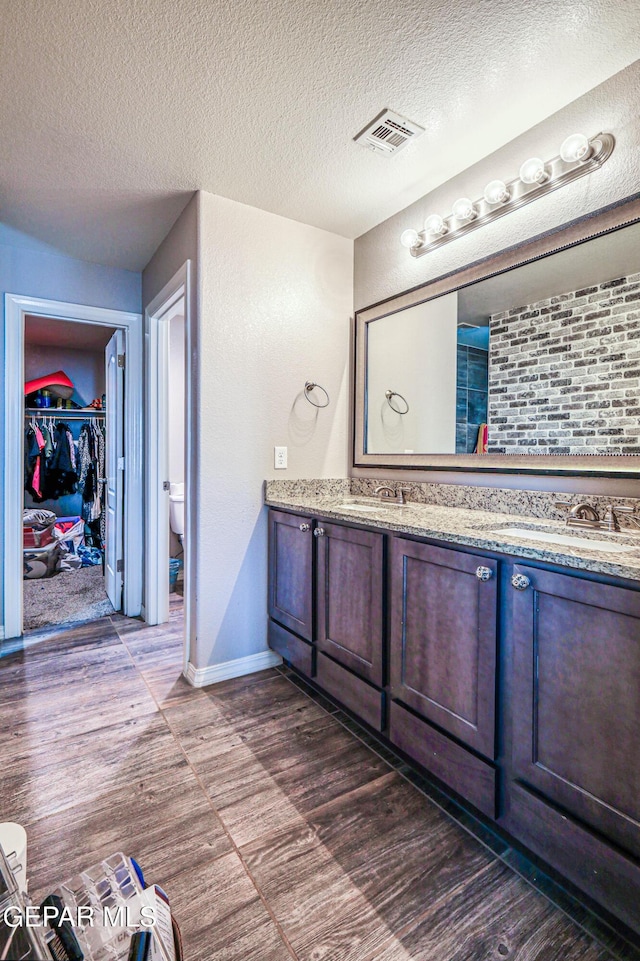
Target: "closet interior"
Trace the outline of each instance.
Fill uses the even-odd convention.
[[[107,408],[105,350],[115,331],[96,325],[32,316],[26,317],[24,370],[25,382],[24,455],[23,568],[23,628],[25,632],[57,624],[88,620],[114,612],[105,588]]]

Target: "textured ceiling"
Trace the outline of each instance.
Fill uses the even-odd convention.
[[[2,3],[0,75],[0,218],[9,225],[77,257],[131,269],[144,266],[195,188],[202,189],[355,238],[637,59],[640,54],[640,5],[634,0],[446,0],[180,0],[21,0]],[[389,160],[352,143],[352,138],[382,107],[390,107],[427,128],[422,138]]]

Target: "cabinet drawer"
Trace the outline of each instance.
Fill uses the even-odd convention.
[[[313,649],[312,645],[302,640],[270,619],[268,627],[268,643],[270,648],[274,650],[299,671],[309,677],[313,677]]]
[[[562,873],[578,887],[636,931],[640,929],[640,872],[637,863],[572,819],[516,783],[510,786],[509,813],[503,825],[532,851]]]
[[[584,580],[574,575],[540,570],[517,564],[514,573],[524,577],[527,588],[512,592],[513,614],[514,725],[513,767],[516,778],[631,854],[640,859],[640,797],[638,792],[640,708],[638,685],[640,674],[640,591]]]
[[[269,514],[269,598],[268,610],[270,616],[308,641],[313,641],[313,550],[312,517],[291,514],[271,509]]]
[[[496,811],[496,770],[470,753],[393,701],[390,706],[389,738],[395,745],[488,816],[494,818]]]
[[[495,716],[497,625],[497,561],[460,550],[433,546],[396,537],[391,544],[391,616],[390,661],[391,696],[487,758],[495,758]]]
[[[383,534],[353,529],[345,526],[323,522],[320,530],[324,532],[317,540],[317,631],[315,639],[318,648],[340,663],[376,686],[383,687]]]
[[[317,664],[317,683],[346,707],[376,730],[381,730],[383,726],[383,696],[382,692],[374,688],[334,662],[321,653],[318,653]]]

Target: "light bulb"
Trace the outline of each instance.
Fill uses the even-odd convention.
[[[410,249],[416,246],[420,243],[420,238],[418,232],[413,229],[407,229],[401,234],[400,241],[403,246]]]
[[[466,221],[473,219],[476,215],[476,212],[473,203],[470,199],[464,197],[459,199],[453,204],[452,211],[453,215],[457,220]]]
[[[526,184],[542,183],[547,177],[544,163],[540,158],[534,157],[524,162],[521,167],[519,172],[519,176],[522,182]]]
[[[584,161],[590,155],[591,151],[590,145],[588,140],[583,134],[575,134],[566,138],[562,144],[560,150],[561,159],[566,162],[571,162]]]
[[[504,182],[500,180],[494,180],[487,185],[484,191],[484,199],[488,204],[493,205],[506,202],[510,198],[510,194]]]
[[[424,226],[425,232],[432,235],[443,236],[448,230],[443,218],[439,215],[434,214],[429,216],[425,219]]]

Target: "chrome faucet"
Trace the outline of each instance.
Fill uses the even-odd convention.
[[[403,506],[406,503],[405,494],[409,492],[409,489],[400,487],[395,491],[389,486],[384,485],[374,489],[374,495],[379,496],[381,501],[392,501]]]
[[[554,505],[558,508],[569,508],[566,524],[570,527],[576,527],[603,530],[614,532],[620,531],[620,525],[618,520],[617,513],[625,513],[633,515],[630,519],[630,525],[640,530],[640,523],[635,515],[635,507],[619,506],[615,507],[610,503],[606,506],[604,515],[601,520],[596,509],[587,503],[580,503],[572,506],[569,501],[559,501]]]
[[[599,516],[597,510],[587,503],[580,503],[570,508],[569,517],[577,520],[591,522],[599,522]]]
[[[592,506],[587,503],[583,502],[573,505],[568,501],[559,501],[554,505],[558,508],[569,508],[566,525],[570,527],[577,527],[595,529],[600,529],[602,525],[597,510]]]

